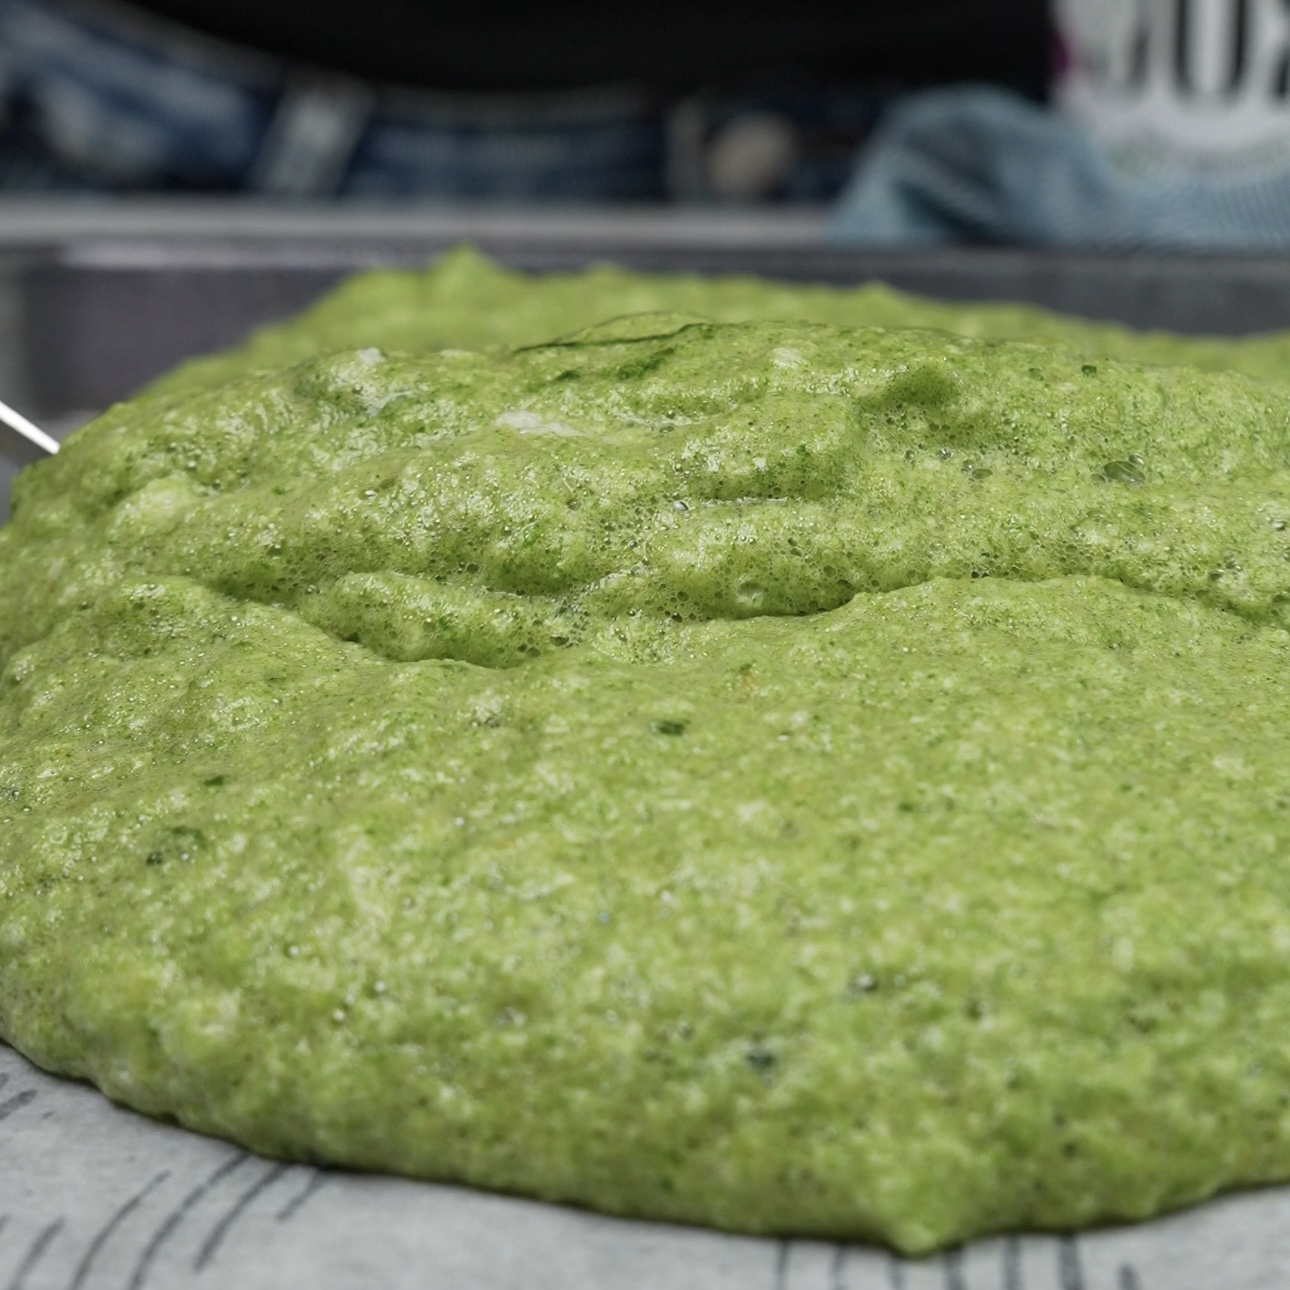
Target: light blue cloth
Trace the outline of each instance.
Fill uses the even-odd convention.
[[[1290,167],[1245,174],[1176,172],[1149,178],[1128,175],[1115,167],[1102,149],[1062,116],[1009,92],[983,87],[966,87],[921,93],[899,103],[889,112],[861,155],[854,178],[841,197],[830,229],[834,242],[885,247],[911,247],[965,242],[1112,250],[1252,252],[1290,250]]]

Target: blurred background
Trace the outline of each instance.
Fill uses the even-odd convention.
[[[574,0],[522,5],[496,0],[449,4],[415,0],[318,0],[308,5],[232,0],[0,0],[0,187],[12,193],[240,193],[287,198],[447,199],[560,202],[830,203],[850,180],[858,152],[890,105],[917,89],[967,83],[997,85],[1039,102],[1046,94],[1054,46],[1045,0],[876,0],[847,7],[821,0],[665,0],[635,7]]]
[[[1290,248],[1290,7],[1282,0],[876,0],[848,7],[820,0],[658,0],[640,7],[567,0],[527,6],[495,0],[448,4],[416,0],[319,0],[307,6],[248,0],[0,0],[0,193],[12,195],[236,195],[280,202],[800,207],[830,213],[825,235],[851,245],[920,246],[945,243],[1242,252]]]
[[[295,313],[349,272],[375,265],[419,266],[464,240],[511,267],[545,272],[607,261],[633,268],[847,283],[874,280],[945,299],[1022,301],[1141,327],[1232,334],[1290,326],[1290,10],[1288,0],[874,0],[846,7],[824,0],[664,0],[640,7],[565,0],[536,5],[384,0],[0,0],[0,398],[65,429],[188,356],[237,342],[254,326]]]

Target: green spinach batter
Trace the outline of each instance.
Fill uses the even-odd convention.
[[[1110,360],[1060,347],[801,321],[712,323],[673,313],[628,317],[518,351],[484,330],[446,338],[450,311],[413,317],[428,277],[369,279],[236,356],[199,363],[102,417],[21,478],[0,544],[0,1033],[48,1068],[91,1079],[115,1099],[275,1155],[454,1180],[622,1213],[766,1232],[880,1239],[914,1252],[990,1231],[1140,1218],[1230,1187],[1290,1177],[1290,397],[1243,375]],[[620,315],[646,300],[686,315],[722,312],[726,285],[659,302],[666,285],[626,280]],[[573,289],[556,280],[546,337],[565,329]],[[459,258],[442,276],[493,273]]]

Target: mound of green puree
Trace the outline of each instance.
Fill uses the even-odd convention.
[[[274,1155],[453,1180],[606,1210],[748,1231],[878,1239],[915,1252],[989,1231],[1141,1218],[1233,1186],[1290,1178],[1290,396],[1240,375],[1094,359],[1063,348],[801,322],[718,324],[659,315],[623,319],[532,349],[403,353],[354,348],[227,380],[195,368],[102,417],[17,481],[13,521],[0,532],[0,1033],[47,1068],[91,1079],[115,1099]]]

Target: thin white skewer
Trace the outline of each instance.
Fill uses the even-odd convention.
[[[59,450],[58,442],[9,406],[0,401],[0,420],[41,450],[50,455],[56,455]]]

